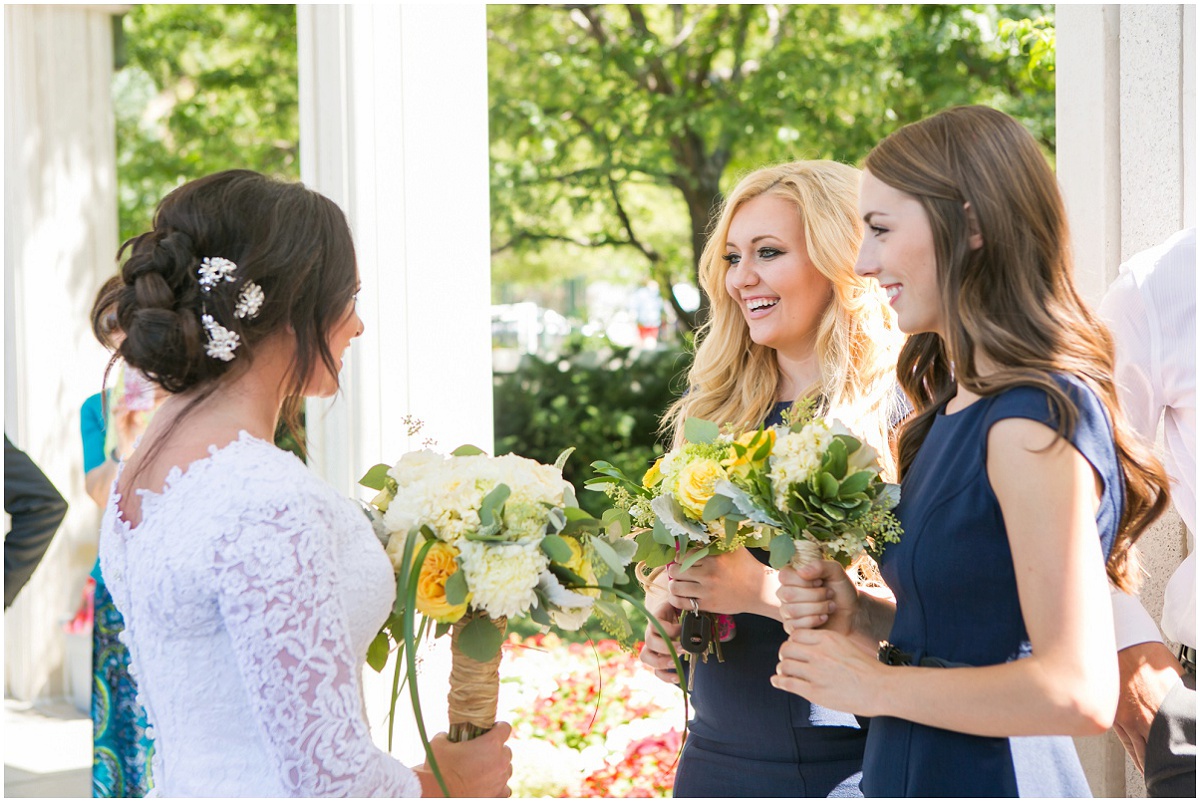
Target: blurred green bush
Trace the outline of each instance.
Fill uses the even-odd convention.
[[[615,346],[603,339],[576,337],[567,342],[560,359],[546,361],[535,356],[524,357],[515,373],[494,375],[494,409],[495,449],[497,454],[512,453],[551,464],[565,447],[576,447],[564,469],[564,477],[578,489],[580,506],[597,516],[607,507],[605,495],[582,487],[593,474],[590,464],[600,458],[611,462],[632,477],[641,475],[662,451],[657,436],[659,418],[668,405],[683,391],[692,354],[676,347],[638,352]]]

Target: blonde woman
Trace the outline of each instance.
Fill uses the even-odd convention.
[[[810,396],[862,434],[886,456],[889,425],[900,413],[894,368],[901,340],[881,292],[853,273],[863,230],[857,212],[858,170],[832,161],[802,161],[761,169],[743,178],[730,194],[714,226],[702,258],[700,281],[711,302],[711,316],[701,333],[687,393],[666,412],[662,429],[678,446],[686,418],[695,417],[747,427],[780,422],[782,414],[796,400]],[[677,637],[679,610],[693,608],[734,616],[736,633],[723,647],[723,662],[712,658],[696,666],[692,693],[695,715],[677,773],[675,796],[857,796],[865,734],[854,716],[822,708],[771,687],[770,681],[786,634],[780,620],[777,573],[766,565],[766,555],[744,549],[703,559],[684,572],[671,565],[660,581],[668,593],[651,611]],[[641,658],[663,680],[676,681],[665,643],[650,626]]]

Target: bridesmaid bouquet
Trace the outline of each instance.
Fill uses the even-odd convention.
[[[736,438],[722,433],[715,423],[696,418],[685,421],[685,444],[661,456],[637,484],[609,462],[598,461],[591,464],[597,474],[586,487],[607,493],[616,507],[629,515],[637,549],[632,558],[650,570],[676,562],[684,570],[705,556],[734,550],[742,546],[766,546],[760,531],[749,518],[717,495],[717,487],[763,463],[770,452],[774,432],[751,432]],[[721,660],[720,643],[734,637],[733,617],[709,614],[698,609],[681,611],[682,645],[689,652],[706,656],[714,652]]]
[[[775,427],[765,459],[751,460],[747,469],[715,484],[709,515],[737,515],[776,533],[768,544],[771,566],[777,569],[789,564],[795,567],[827,557],[847,566],[864,552],[876,557],[886,543],[898,541],[903,531],[891,511],[900,499],[900,485],[884,482],[877,452],[837,420],[814,416],[811,403],[795,407],[784,426]]]
[[[629,640],[633,629],[618,598],[629,598],[618,586],[630,581],[626,571],[637,546],[626,538],[628,516],[613,514],[600,521],[577,507],[573,489],[560,472],[570,449],[552,467],[514,455],[491,457],[471,446],[461,447],[448,457],[426,450],[405,454],[395,466],[376,465],[359,482],[379,492],[366,510],[395,568],[398,592],[394,611],[368,651],[368,663],[380,671],[394,643],[407,659],[397,661],[391,713],[399,694],[403,661],[421,737],[428,747],[416,691],[415,648],[423,636],[451,634],[452,656],[449,703],[450,739],[460,741],[476,737],[494,727],[499,683],[500,650],[509,618],[526,615],[543,626],[576,631],[595,613],[606,631]]]

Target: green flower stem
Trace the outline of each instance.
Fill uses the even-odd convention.
[[[686,677],[680,657],[672,645],[671,640],[665,629],[652,613],[636,598],[629,594],[614,587],[602,587],[594,585],[587,585],[580,588],[593,589],[598,589],[604,592],[611,592],[620,598],[628,602],[641,612],[661,636],[666,644],[674,664],[678,679],[678,683],[683,695],[685,714],[683,729],[685,742],[688,730],[689,708],[688,698],[689,690]]]
[[[449,798],[450,794],[431,747],[424,722],[420,704],[416,668],[416,644],[415,627],[416,599],[419,575],[426,556],[434,541],[426,541],[412,566],[409,581],[406,588],[406,603],[403,616],[405,653],[408,675],[407,680],[418,732],[426,754],[426,762],[438,783],[445,797]]]

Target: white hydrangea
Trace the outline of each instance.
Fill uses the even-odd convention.
[[[411,528],[427,524],[440,539],[458,546],[464,535],[477,531],[480,526],[479,510],[485,496],[502,482],[512,491],[505,508],[505,534],[515,541],[524,541],[542,537],[547,519],[547,506],[558,507],[563,505],[566,485],[559,469],[511,454],[495,458],[481,455],[446,458],[430,450],[407,453],[388,473],[398,486],[395,498],[389,503],[383,522],[392,532],[406,532]]]
[[[472,607],[486,611],[492,619],[526,613],[536,600],[536,589],[541,575],[548,565],[548,559],[538,544],[476,542],[464,539],[457,544],[461,552],[460,558],[467,582],[473,593]]]
[[[829,424],[822,420],[816,419],[807,424],[798,432],[788,432],[778,437],[771,454],[769,475],[773,486],[776,506],[782,510],[790,510],[787,505],[788,489],[791,485],[805,481],[819,468],[823,456],[833,439],[834,433]]]

